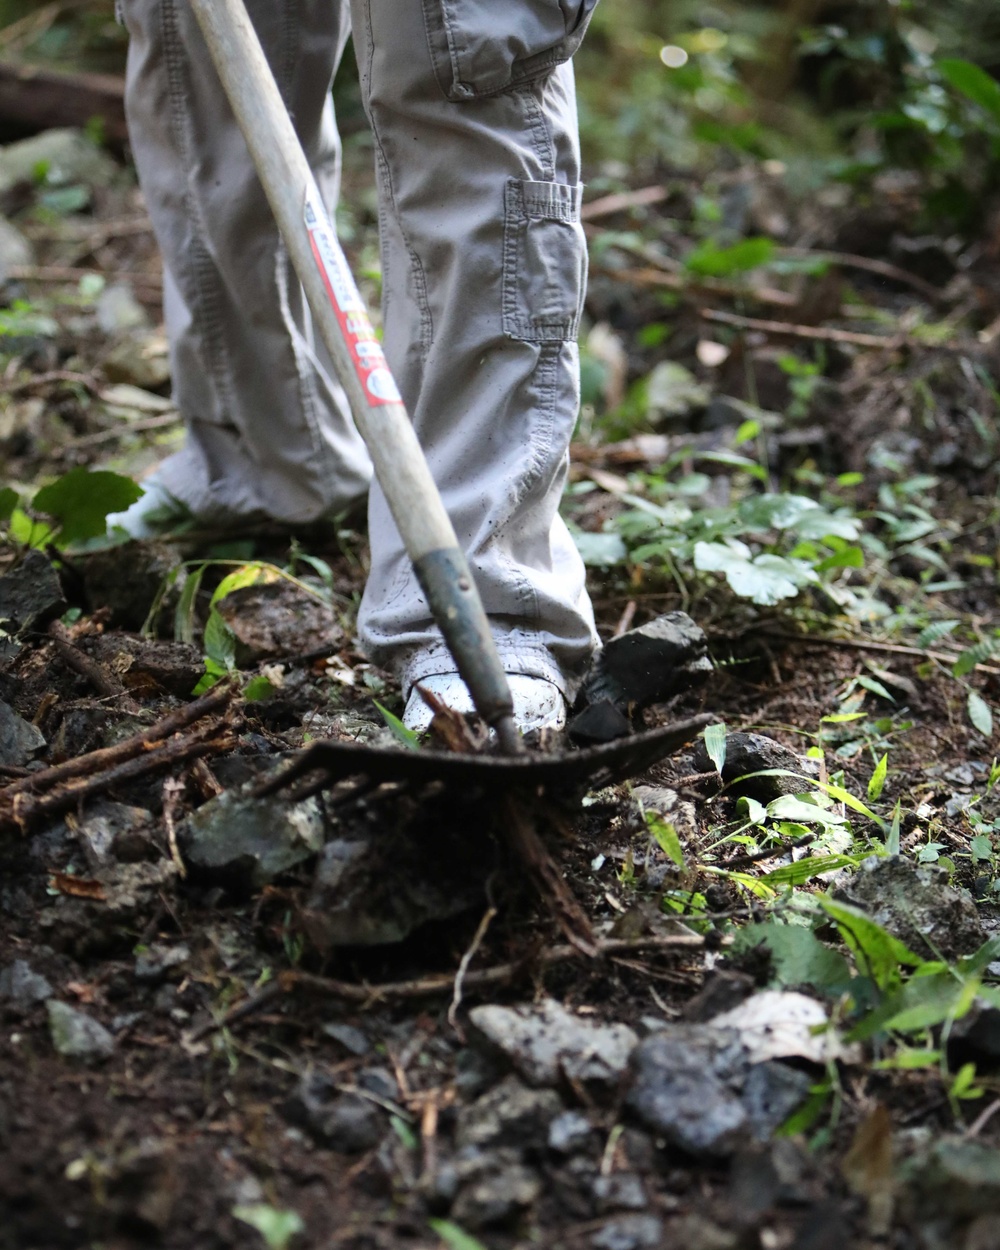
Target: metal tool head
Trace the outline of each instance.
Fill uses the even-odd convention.
[[[463,754],[436,750],[378,749],[351,742],[331,740],[313,742],[293,763],[259,787],[260,796],[294,787],[298,799],[353,778],[363,779],[359,792],[391,781],[419,788],[434,782],[495,794],[515,791],[559,797],[577,795],[636,776],[693,740],[715,717],[704,714],[597,746],[555,754]]]

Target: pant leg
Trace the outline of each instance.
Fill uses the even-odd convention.
[[[579,222],[580,176],[574,87],[571,66],[547,64],[541,76],[493,73],[492,50],[510,49],[536,18],[545,21],[573,9],[572,0],[477,0],[472,6],[448,0],[352,0],[353,26],[364,97],[374,133],[381,214],[385,347],[440,491],[475,574],[506,670],[545,677],[567,689],[597,642],[581,559],[557,511],[567,472],[567,449],[579,408],[577,329],[585,279],[585,243]],[[381,491],[373,486],[369,508],[372,566],[358,622],[362,642],[373,658],[398,670],[405,687],[430,674],[454,669],[407,561]],[[472,61],[485,55],[484,95],[441,73],[449,65],[445,36]],[[478,8],[482,40],[447,25],[449,16]]]
[[[120,7],[130,34],[126,98],[131,140],[141,184],[163,256],[165,275],[165,315],[170,338],[175,395],[186,424],[186,446],[160,466],[162,484],[204,520],[264,516],[301,523],[350,505],[365,493],[371,472],[367,453],[349,418],[346,400],[312,325],[252,165],[188,5],[181,0],[124,0]],[[331,211],[339,188],[340,150],[329,86],[349,31],[347,0],[250,0],[247,5]]]

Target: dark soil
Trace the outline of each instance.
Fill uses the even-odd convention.
[[[0,997],[0,1246],[14,1250],[166,1248],[204,1250],[261,1244],[238,1210],[260,1206],[298,1214],[305,1228],[296,1245],[358,1249],[440,1246],[429,1220],[449,1218],[492,1248],[677,1246],[679,1250],[927,1245],[903,1188],[889,1232],[872,1231],[872,1204],[841,1168],[876,1107],[887,1107],[902,1158],[924,1133],[964,1132],[987,1103],[950,1105],[941,1073],[844,1068],[833,1117],[722,1160],[691,1159],[649,1132],[624,1108],[624,1091],[563,1082],[554,1096],[591,1126],[573,1151],[551,1146],[547,1125],[515,1123],[478,1163],[511,1196],[519,1167],[525,1200],[476,1207],[460,1139],[463,1114],[509,1075],[467,1025],[470,1006],[554,998],[586,1020],[626,1022],[641,1035],[697,1009],[698,996],[738,972],[750,987],[768,983],[767,959],[727,954],[732,925],[760,911],[753,894],[703,868],[735,857],[741,848],[718,845],[736,802],[685,750],[632,782],[674,791],[672,818],[686,855],[680,871],[651,842],[628,786],[602,792],[566,810],[533,812],[546,844],[599,937],[633,943],[606,955],[548,957],[566,936],[520,870],[495,807],[468,794],[377,794],[340,810],[337,837],[411,840],[416,857],[384,860],[356,902],[378,913],[419,878],[446,888],[452,905],[393,945],[330,947],[316,940],[313,855],[259,888],[245,874],[186,871],[182,846],[185,817],[319,736],[370,737],[383,731],[372,695],[398,711],[398,691],[351,648],[351,605],[363,582],[364,534],[349,528],[304,540],[331,568],[333,613],[307,624],[275,595],[258,630],[241,635],[243,676],[281,666],[270,700],[232,703],[203,756],[118,782],[45,815],[18,808],[0,835],[0,970],[24,960],[58,999],[100,1022],[114,1038],[111,1056],[89,1062],[56,1053],[45,1000]],[[968,724],[965,688],[908,632],[839,636],[814,601],[786,613],[754,611],[715,590],[686,603],[672,581],[641,571],[593,577],[602,635],[683,606],[706,628],[717,671],[707,686],[646,710],[649,725],[708,710],[733,729],[764,733],[801,754],[819,735],[850,792],[863,796],[876,759],[891,741],[891,768],[880,811],[903,799],[902,849],[938,841],[993,928],[994,862],[974,864],[962,802],[982,793],[995,748]],[[934,592],[914,551],[887,554],[880,592],[891,608],[970,616],[983,636],[996,628],[995,416],[983,377],[997,349],[968,339],[944,346],[870,353],[837,350],[806,425],[770,446],[773,475],[867,471],[856,507],[877,511],[888,456],[913,475],[932,464],[944,483],[939,504],[964,585]],[[139,629],[179,555],[172,546],[60,557],[62,599],[0,656],[0,698],[45,735],[29,762],[0,766],[0,803],[32,770],[114,745],[186,703],[202,670],[201,647],[172,640],[170,595],[143,638]],[[30,482],[84,463],[137,470],[156,460],[179,436],[176,418],[127,430],[92,398],[107,379],[108,342],[91,328],[28,346],[9,376],[26,369],[2,450],[9,479]],[[599,486],[570,505],[580,527],[596,531],[621,505],[602,477],[646,465],[643,454],[593,437],[576,447],[574,478]],[[127,278],[155,317],[156,256],[148,234],[76,245],[72,260]],[[770,345],[742,336],[717,389],[739,397],[755,367],[759,404],[784,411],[791,397]],[[590,313],[624,335],[665,315],[658,298],[601,275],[593,284]],[[707,916],[686,917],[703,945],[673,949],[650,941],[679,933],[661,899],[699,893]],[[862,686],[865,727],[822,724],[857,677],[874,679],[892,698]],[[287,540],[257,539],[197,551],[233,559],[295,559]],[[142,212],[128,185],[98,195],[91,224]],[[671,348],[696,368],[697,309],[682,304]],[[44,263],[64,261],[65,237],[37,229]],[[971,676],[976,689],[996,704],[999,672],[988,663]],[[918,423],[903,408],[931,386],[939,399]],[[975,1141],[1000,1147],[1000,1115],[976,1127]],[[676,439],[716,439],[697,414]],[[469,957],[462,1004],[448,1016],[463,955]],[[0,573],[16,566],[19,548],[0,549]],[[628,361],[632,377],[656,363],[638,353]],[[50,376],[57,368],[89,377],[92,386]],[[203,624],[213,570],[193,614]],[[66,621],[61,641],[46,629],[54,615]],[[998,1078],[981,1071],[992,1104]]]

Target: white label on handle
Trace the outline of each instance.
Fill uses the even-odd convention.
[[[304,215],[314,257],[349,351],[354,369],[370,405],[375,406],[403,402],[369,318],[363,301],[329,221],[325,208],[311,190],[307,190]]]

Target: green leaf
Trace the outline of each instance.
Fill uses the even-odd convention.
[[[888,988],[898,981],[901,966],[917,967],[924,962],[901,942],[859,909],[828,897],[821,897],[819,904],[837,926],[845,943],[851,951],[862,970],[881,989]]]
[[[769,886],[788,885],[799,885],[819,875],[846,867],[855,867],[858,862],[857,858],[844,855],[810,856],[764,874],[763,879]]]
[[[990,838],[984,834],[979,834],[971,838],[970,843],[970,853],[973,860],[978,861],[988,861],[992,859],[993,855],[993,847]]]
[[[733,246],[721,248],[708,239],[688,254],[684,264],[690,272],[703,276],[724,277],[751,270],[769,262],[774,254],[774,243],[768,238],[758,237],[743,240]]]
[[[397,739],[405,746],[414,750],[418,749],[420,738],[419,734],[405,726],[401,720],[376,700],[372,700],[388,728]]]
[[[953,668],[953,676],[958,677],[964,676],[973,670],[977,664],[984,663],[1000,652],[1000,633],[991,638],[986,639],[963,651],[960,655]]]
[[[741,795],[737,800],[736,809],[738,814],[744,817],[754,825],[763,825],[767,818],[767,809],[756,799],[746,795]]]
[[[898,799],[893,810],[890,827],[886,839],[886,851],[889,856],[898,856],[900,852],[901,803]]]
[[[207,565],[200,564],[188,571],[176,605],[174,616],[174,641],[190,643],[194,642],[194,605]]]
[[[703,737],[706,751],[720,776],[724,768],[727,751],[727,734],[725,722],[721,722],[709,726],[704,730]]]
[[[627,559],[628,552],[622,537],[617,533],[597,533],[574,529],[571,534],[585,566],[597,568],[609,568],[622,563]]]
[[[675,826],[670,822],[665,820],[655,812],[645,812],[645,820],[647,828],[660,847],[670,860],[680,869],[685,869],[685,859],[682,846]]]
[[[989,704],[974,690],[970,690],[967,699],[967,707],[969,718],[974,727],[987,739],[991,738],[993,733],[993,715]]]
[[[934,622],[927,626],[918,636],[916,640],[916,646],[920,648],[929,648],[955,630],[960,623],[957,619]]]
[[[487,1250],[482,1242],[464,1231],[461,1227],[449,1220],[441,1219],[430,1219],[429,1225],[449,1250]]]
[[[104,470],[92,471],[77,467],[37,492],[32,501],[32,509],[57,519],[60,545],[82,541],[102,535],[106,532],[106,518],[109,513],[124,511],[142,495],[142,488],[130,478]]]
[[[232,1211],[233,1218],[249,1225],[259,1232],[270,1250],[286,1250],[293,1237],[303,1232],[306,1227],[297,1212],[277,1209],[264,1203],[235,1206]]]
[[[807,563],[767,553],[751,557],[750,549],[740,542],[731,540],[726,543],[698,541],[694,549],[694,564],[699,571],[722,572],[735,594],[762,606],[772,606],[782,600],[796,596],[801,586],[819,581],[817,575]]]
[[[270,565],[259,562],[252,562],[238,568],[223,578],[211,596],[210,605],[213,606],[235,591],[260,582],[270,582],[276,580],[280,575],[279,571]]]
[[[887,753],[882,755],[876,766],[868,783],[867,792],[869,800],[874,801],[878,800],[883,791],[887,775]]]
[[[985,111],[1000,126],[1000,83],[978,65],[962,59],[945,58],[936,63],[938,70],[950,85]]]
[[[858,685],[883,698],[890,702],[896,702],[895,698],[883,684],[875,679],[862,674],[855,679]]]
[[[275,687],[268,678],[262,675],[256,675],[249,680],[243,690],[243,698],[248,701],[261,701],[267,699],[274,693]]]
[[[11,487],[6,487],[0,490],[0,523],[4,523],[8,521],[19,501],[19,497],[18,492]]]
[[[765,945],[771,953],[771,966],[774,983],[784,987],[808,986],[825,995],[836,996],[843,992],[851,981],[851,970],[843,955],[823,944],[809,928],[799,925],[766,922],[759,924],[750,924],[735,934],[733,948],[735,952],[741,952],[759,945]]]
[[[769,802],[766,809],[768,816],[775,820],[792,821],[808,826],[819,824],[825,828],[843,825],[845,819],[838,814],[829,811],[817,803],[796,795],[782,795]]]
[[[848,713],[842,713],[832,714],[822,717],[820,723],[839,724],[847,723],[866,718],[866,713],[862,712],[852,712]]]
[[[206,657],[229,672],[235,668],[235,659],[236,641],[235,636],[218,611],[213,608],[210,613],[204,631],[204,648]]]

